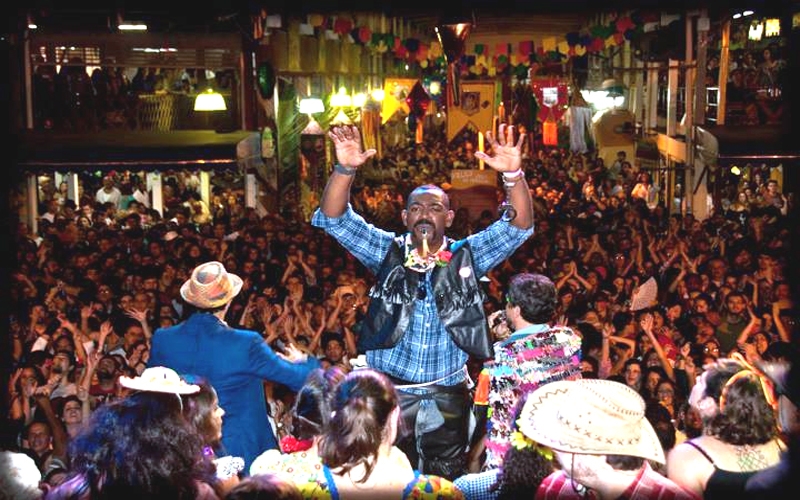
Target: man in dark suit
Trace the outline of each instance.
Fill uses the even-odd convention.
[[[231,328],[224,320],[231,301],[241,290],[242,278],[226,271],[222,263],[213,261],[199,265],[181,288],[181,296],[192,310],[186,320],[175,326],[158,330],[154,333],[148,366],[166,366],[182,374],[194,374],[207,378],[218,394],[219,406],[224,409],[222,445],[226,454],[243,457],[247,471],[253,459],[265,450],[277,448],[277,442],[267,417],[267,409],[263,384],[264,380],[282,384],[295,392],[301,388],[309,372],[320,366],[316,358],[308,357],[289,344],[284,353],[276,354],[257,332]]]

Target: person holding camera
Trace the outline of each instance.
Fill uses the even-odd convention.
[[[515,127],[502,124],[497,138],[491,131],[486,135],[494,155],[477,152],[475,156],[502,175],[509,202],[506,215],[483,230],[457,241],[445,236],[455,217],[446,192],[437,186],[428,183],[413,190],[401,215],[406,232],[398,234],[377,228],[355,213],[349,203],[351,186],[359,168],[377,152],[373,148],[363,151],[359,129],[354,126],[336,126],[328,133],[335,146],[338,161],[329,178],[318,209],[313,214],[312,225],[324,229],[376,275],[376,283],[369,295],[369,306],[359,333],[359,352],[365,352],[368,366],[389,375],[399,391],[404,428],[410,431],[397,444],[422,473],[439,475],[453,480],[465,471],[465,453],[469,440],[470,393],[468,387],[467,362],[469,358],[486,359],[492,357],[492,346],[483,305],[484,294],[478,279],[511,255],[533,234],[533,211],[530,193],[521,167],[523,135],[515,142]]]
[[[475,446],[471,453],[472,469],[479,462],[478,453],[484,447],[486,455],[482,465],[483,472],[490,472],[484,477],[492,477],[501,466],[505,455],[511,446],[512,434],[516,428],[513,421],[515,409],[522,395],[546,383],[556,380],[573,380],[581,377],[580,360],[582,338],[569,327],[555,325],[557,306],[557,290],[553,282],[544,275],[531,273],[520,273],[511,278],[505,297],[505,315],[510,334],[494,344],[494,359],[486,362],[479,378],[475,404],[478,425],[474,439]],[[471,479],[481,481],[478,475]]]

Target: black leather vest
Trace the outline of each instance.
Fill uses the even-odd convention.
[[[453,253],[450,262],[444,267],[435,266],[431,271],[431,282],[438,314],[448,333],[457,346],[472,356],[480,359],[493,358],[493,350],[483,305],[484,293],[475,274],[470,246],[462,240],[455,245],[451,241],[449,245]],[[370,291],[370,303],[366,317],[363,321],[358,344],[360,351],[388,348],[395,346],[407,329],[415,304],[418,285],[423,275],[404,266],[405,255],[403,245],[404,237],[398,237],[388,252],[376,276],[376,283]]]

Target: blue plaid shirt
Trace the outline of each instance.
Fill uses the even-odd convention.
[[[431,287],[429,270],[424,280],[427,293],[424,299],[416,299],[416,305],[405,334],[393,348],[373,350],[366,353],[368,365],[373,368],[396,378],[415,383],[424,383],[442,379],[439,385],[454,385],[463,381],[465,376],[463,369],[468,359],[468,354],[460,349],[451,339],[439,317]],[[384,231],[367,222],[349,206],[341,217],[333,218],[327,217],[318,209],[313,213],[311,224],[323,229],[332,236],[369,269],[376,274],[394,240],[395,233]],[[498,220],[487,228],[465,239],[471,245],[476,275],[480,277],[507,258],[533,234],[533,227],[526,230],[519,229],[505,221]]]
[[[492,469],[484,472],[467,474],[456,478],[453,482],[464,495],[465,500],[495,500],[499,494],[499,490],[490,491],[491,486],[497,482],[499,469]],[[534,491],[529,498],[533,498]]]

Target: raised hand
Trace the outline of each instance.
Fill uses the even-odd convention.
[[[17,368],[12,374],[9,380],[8,386],[9,388],[9,393],[12,394],[16,392],[16,384],[20,377],[22,373],[22,368]]]
[[[129,308],[124,311],[126,315],[142,323],[147,323],[147,314],[148,310],[146,309],[141,310],[133,308]]]
[[[522,145],[525,139],[525,135],[520,135],[518,140],[514,142],[515,128],[513,125],[500,124],[497,139],[491,131],[487,131],[485,135],[491,146],[493,156],[490,156],[484,152],[479,151],[475,153],[476,157],[495,170],[499,172],[514,172],[520,169],[522,164]]]
[[[57,320],[58,320],[61,327],[65,329],[70,330],[74,329],[74,325],[69,319],[64,312],[59,312],[57,315]]]
[[[361,135],[357,126],[353,125],[334,126],[328,133],[329,138],[333,141],[336,151],[337,160],[340,165],[347,168],[357,168],[364,164],[366,160],[376,154],[376,149],[369,149],[362,151]]]
[[[281,357],[290,362],[304,362],[308,359],[308,355],[291,343],[286,343],[284,348],[284,352],[276,352],[277,355]]]
[[[90,317],[91,317],[94,311],[93,306],[93,304],[89,304],[91,305],[86,305],[82,307],[80,311],[81,317],[82,320],[86,320]]]
[[[652,314],[648,314],[643,315],[640,321],[640,325],[643,331],[648,332],[652,332],[653,324],[653,318]]]
[[[113,331],[113,327],[110,321],[106,320],[101,324],[100,329],[100,334],[101,344]]]

